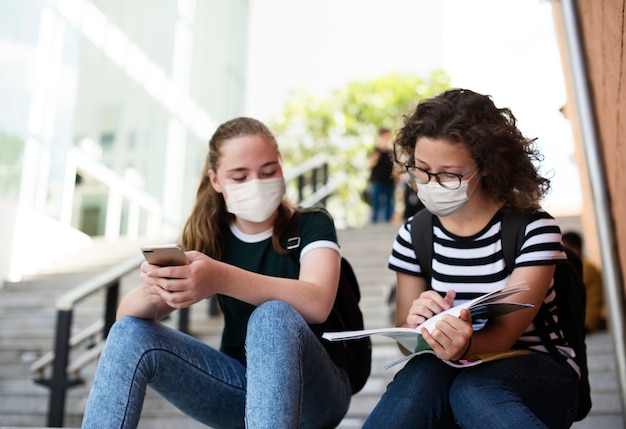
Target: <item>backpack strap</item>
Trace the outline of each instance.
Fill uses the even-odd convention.
[[[415,214],[411,222],[411,234],[412,244],[423,274],[429,281],[432,276],[433,240],[433,215],[424,208]],[[505,263],[510,274],[515,266],[515,259],[519,251],[524,240],[526,226],[531,216],[530,214],[514,212],[505,212],[502,221],[502,244]]]
[[[283,247],[299,262],[299,258],[301,249],[301,233],[300,229],[301,223],[301,218],[302,214],[296,210],[292,215],[289,221],[289,224],[283,235],[282,242]]]
[[[514,270],[516,256],[521,249],[522,244],[524,240],[526,227],[533,214],[514,212],[505,212],[502,221],[502,244],[505,262],[509,274]],[[541,305],[534,320],[535,327],[544,345],[553,357],[562,362],[566,361],[566,357],[561,354],[550,337],[550,333],[560,329],[556,324],[545,306]]]
[[[294,257],[299,265],[300,261],[300,253],[302,249],[301,230],[302,221],[307,213],[318,212],[322,212],[330,217],[330,215],[324,208],[316,207],[314,208],[296,209],[290,218],[288,225],[281,238],[281,245],[287,250],[290,255]]]
[[[423,274],[430,288],[432,274],[433,244],[433,215],[427,209],[423,208],[415,214],[411,222],[411,235],[412,245]]]
[[[515,266],[515,259],[520,250],[525,237],[526,226],[532,215],[527,213],[511,212],[504,212],[501,223],[502,245],[505,264],[509,274],[512,272]]]

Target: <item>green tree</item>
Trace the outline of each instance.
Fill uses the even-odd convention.
[[[321,153],[329,154],[331,162],[329,167],[331,179],[338,188],[328,202],[328,206],[339,227],[354,227],[362,225],[367,219],[368,208],[361,197],[367,185],[368,171],[366,163],[368,155],[374,147],[377,128],[384,127],[394,130],[400,126],[403,114],[413,109],[419,100],[433,96],[449,88],[451,79],[442,71],[438,70],[432,73],[428,79],[398,74],[392,74],[374,79],[349,82],[343,87],[323,95],[313,94],[305,90],[295,90],[291,92],[281,112],[275,115],[269,123],[279,139],[284,161],[287,169]]]

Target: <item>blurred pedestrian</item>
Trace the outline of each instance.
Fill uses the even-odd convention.
[[[581,235],[574,231],[568,231],[562,235],[563,245],[578,255],[582,262],[583,266],[583,280],[586,290],[586,302],[585,325],[588,332],[592,332],[600,329],[604,329],[606,325],[603,288],[602,283],[602,276],[599,267],[583,255],[583,240]]]
[[[386,128],[381,128],[378,132],[378,139],[376,147],[369,157],[368,162],[368,166],[371,171],[369,181],[369,198],[371,206],[371,222],[390,222],[393,216],[395,207],[394,195],[395,187],[395,181],[393,173],[393,155],[391,146],[392,134],[390,130]]]

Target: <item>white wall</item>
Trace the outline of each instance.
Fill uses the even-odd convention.
[[[0,285],[7,281],[20,281],[22,276],[36,273],[40,269],[49,266],[82,249],[89,247],[91,241],[90,237],[49,217],[28,209],[21,208],[12,203],[5,200],[0,200],[0,235],[4,244],[0,248]]]

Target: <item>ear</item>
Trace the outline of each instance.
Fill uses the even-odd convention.
[[[217,179],[217,174],[211,169],[207,170],[207,174],[210,180],[211,185],[217,193],[223,193],[224,190],[222,185]]]

